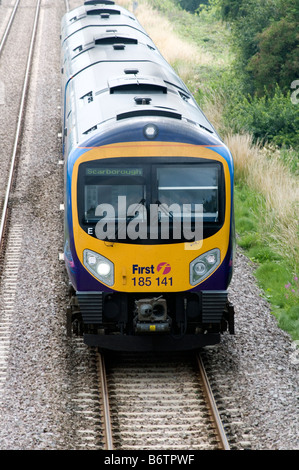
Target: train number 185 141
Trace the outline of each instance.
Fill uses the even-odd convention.
[[[158,277],[154,279],[150,277],[133,277],[132,280],[134,286],[141,286],[149,287],[153,285],[158,286],[156,287],[163,286],[172,286],[173,284],[172,285],[173,280],[172,277]]]

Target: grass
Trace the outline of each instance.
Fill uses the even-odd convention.
[[[279,150],[270,146],[264,147],[254,143],[251,134],[233,134],[223,120],[223,110],[225,106],[225,89],[222,85],[221,79],[228,71],[232,58],[229,46],[229,32],[222,23],[208,16],[198,17],[177,9],[170,0],[148,0],[148,4],[140,0],[135,14],[164,56],[171,64],[193,93],[210,121],[221,134],[233,155],[235,163],[236,184],[235,189],[235,202],[237,241],[250,259],[256,263],[255,275],[281,327],[289,333],[294,340],[299,340],[299,307],[298,262],[299,258],[298,233],[298,156],[296,151],[289,149]],[[120,0],[119,3],[131,10],[131,2]],[[214,82],[220,86],[210,86]]]
[[[262,225],[260,228],[260,236],[264,244],[272,244],[275,248],[278,254],[282,255],[295,270],[298,268],[298,255],[299,251],[298,240],[298,206],[299,194],[298,179],[281,160],[275,152],[252,143],[252,138],[249,134],[241,135],[227,135],[225,140],[234,157],[235,164],[236,180],[245,184],[254,191],[262,196],[264,201],[264,206],[260,215],[262,219]]]
[[[282,244],[277,245],[276,238],[272,241],[270,229],[266,226],[264,214],[267,214],[267,202],[265,197],[259,192],[239,181],[235,187],[235,208],[237,239],[238,245],[243,248],[248,257],[256,264],[255,275],[260,286],[263,290],[265,297],[271,305],[272,311],[278,319],[278,323],[280,327],[288,332],[294,340],[299,340],[299,288],[298,279],[295,273],[296,259],[290,259],[290,253],[282,252],[280,248],[288,248]]]
[[[194,84],[198,81],[198,75],[196,71],[200,64],[208,64],[211,60],[210,54],[197,46],[189,43],[185,40],[179,37],[174,31],[174,27],[167,18],[156,14],[152,7],[140,4],[136,13],[139,20],[165,58],[174,68],[184,82]]]

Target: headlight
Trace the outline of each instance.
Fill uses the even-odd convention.
[[[105,277],[109,276],[109,275],[111,271],[111,267],[108,263],[104,262],[100,262],[97,266],[97,271],[99,275]]]
[[[90,250],[86,249],[83,253],[83,262],[85,267],[98,279],[104,283],[110,286],[114,285],[114,267],[113,263],[106,258],[101,255]]]
[[[220,263],[220,250],[217,248],[209,251],[201,255],[194,260],[190,264],[190,284],[193,285],[197,284],[203,280],[211,274],[217,267]]]
[[[206,273],[207,269],[206,270],[206,265],[202,262],[201,261],[194,264],[193,269],[196,274],[196,275],[201,276]]]

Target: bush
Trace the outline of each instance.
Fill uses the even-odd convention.
[[[209,0],[175,0],[175,3],[179,4],[182,8],[186,10],[194,13],[201,5],[207,5],[209,2]]]
[[[232,128],[234,132],[244,132],[252,133],[255,140],[264,143],[267,141],[279,146],[299,147],[299,106],[292,103],[289,92],[285,96],[277,84],[273,97],[266,89],[263,97],[253,96],[244,97],[235,102],[233,95],[225,111],[225,123]]]

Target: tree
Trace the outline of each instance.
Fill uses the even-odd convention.
[[[234,45],[236,50],[236,67],[244,77],[244,81],[247,85],[246,91],[252,94],[257,91],[262,96],[265,85],[274,91],[277,83],[285,90],[289,89],[291,82],[297,78],[299,67],[299,33],[298,28],[299,6],[299,0],[219,0],[221,8],[222,18],[230,23],[232,29]]]
[[[296,16],[296,10],[290,9],[284,17],[268,26],[264,31],[257,36],[257,41],[258,50],[248,62],[248,70],[252,72],[254,78],[255,88],[259,95],[263,93],[264,85],[270,89],[274,90],[276,83],[285,91],[289,90],[292,81],[298,78],[299,62],[299,35],[298,24]]]

